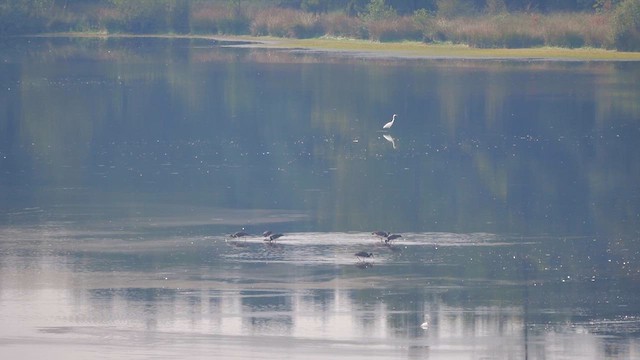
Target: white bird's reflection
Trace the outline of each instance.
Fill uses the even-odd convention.
[[[391,142],[393,149],[396,149],[396,145],[395,140],[391,135],[387,134],[383,134],[383,138],[388,141]]]

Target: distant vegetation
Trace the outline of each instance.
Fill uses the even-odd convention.
[[[640,0],[363,0],[266,0],[262,1],[240,0],[0,0],[0,35],[71,31],[146,34],[170,33],[179,34],[214,34],[268,36],[303,38],[326,36],[365,39],[377,41],[411,41],[460,43],[475,47],[501,47],[512,48],[546,46],[569,47],[591,47],[632,51],[640,51]]]

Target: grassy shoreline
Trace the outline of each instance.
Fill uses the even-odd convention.
[[[420,42],[378,42],[359,40],[318,38],[314,39],[280,39],[274,46],[279,46],[285,48],[300,48],[314,50],[344,52],[352,52],[374,56],[386,56],[416,58],[486,59],[559,60],[594,60],[640,61],[640,53],[627,52],[590,48],[580,48],[574,49],[550,47],[524,48],[513,49],[501,48],[476,48],[465,45],[451,44],[427,44]]]
[[[73,37],[96,38],[123,38],[127,37],[146,38],[175,38],[249,42],[252,48],[303,50],[350,54],[365,57],[413,58],[420,59],[518,60],[594,61],[640,61],[640,52],[626,52],[594,48],[564,48],[548,47],[518,48],[514,49],[504,48],[477,48],[456,44],[428,44],[416,41],[390,42],[379,42],[367,40],[342,38],[331,38],[327,37],[304,39],[254,36],[244,35],[198,35],[156,34],[150,35],[97,33],[86,32],[54,33],[32,35],[27,36],[32,37]]]

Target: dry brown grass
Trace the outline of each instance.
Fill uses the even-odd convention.
[[[576,14],[554,14],[546,16],[541,20],[544,33],[546,45],[573,48],[586,46],[590,47],[613,48],[613,33],[611,25],[611,14],[592,14],[578,13]]]
[[[233,8],[223,4],[207,3],[202,3],[192,9],[191,18],[191,26],[192,32],[199,33],[237,34],[248,34],[254,10],[251,8],[241,10]]]
[[[440,35],[436,40],[467,44],[471,46],[483,48],[495,48],[499,47],[512,48],[517,48],[543,46],[552,46],[572,48],[586,47],[612,48],[613,43],[610,17],[605,14],[561,14],[543,15],[535,14],[503,14],[491,16],[446,19],[441,18],[434,22],[433,32]]]
[[[297,10],[289,9],[267,8],[256,13],[251,24],[251,34],[255,36],[266,35],[281,37],[305,38],[319,36],[325,34],[318,15]]]
[[[368,33],[364,21],[357,17],[350,17],[343,13],[339,12],[326,14],[320,18],[327,36],[342,37],[358,39],[364,39],[368,38]]]
[[[392,41],[415,40],[423,40],[423,33],[416,22],[410,17],[396,17],[398,18],[383,19],[369,22],[367,25],[369,35],[369,39],[377,41]]]

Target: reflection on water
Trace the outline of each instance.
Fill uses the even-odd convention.
[[[144,202],[159,196],[171,199],[178,205],[202,205],[235,209],[292,209],[310,214],[308,231],[363,231],[380,227],[413,231],[474,232],[580,235],[596,233],[628,241],[636,235],[638,166],[639,66],[635,63],[441,61],[366,59],[270,50],[219,48],[201,41],[137,39],[85,40],[51,39],[14,40],[4,42],[0,69],[6,86],[1,87],[0,164],[4,176],[1,206],[9,211],[71,201],[103,203],[111,199]],[[391,114],[398,112],[401,120],[387,133],[380,133]]]
[[[383,138],[392,144],[393,149],[396,149],[396,143],[394,138],[389,134],[383,134]]]
[[[525,62],[376,59],[272,50],[220,47],[200,41],[148,39],[4,39],[0,45],[0,316],[0,357],[87,359],[108,355],[119,358],[251,358],[624,359],[640,356],[639,234],[640,126],[639,66],[635,63]],[[378,229],[403,235],[389,244],[370,233]],[[260,234],[267,229],[285,234],[270,243]],[[381,130],[394,112],[400,117],[391,130]],[[361,251],[374,254],[364,262],[354,255]],[[228,236],[240,230],[252,235],[238,239]]]
[[[30,226],[5,227],[0,234],[2,245],[0,315],[10,327],[3,327],[1,353],[12,355],[32,351],[35,344],[54,351],[109,352],[121,357],[136,357],[131,347],[168,356],[196,357],[214,353],[221,356],[281,358],[284,347],[286,356],[299,358],[313,351],[312,357],[451,358],[633,358],[640,349],[640,308],[634,282],[617,275],[625,264],[602,265],[587,256],[578,260],[561,253],[563,246],[554,237],[512,238],[490,234],[406,233],[391,248],[369,233],[288,233],[270,245],[259,235],[237,240],[225,235],[165,235],[126,228],[95,233],[64,223],[50,223],[34,229]],[[374,252],[370,267],[360,267],[354,253],[361,250]],[[584,247],[591,239],[564,239],[577,247]]]

